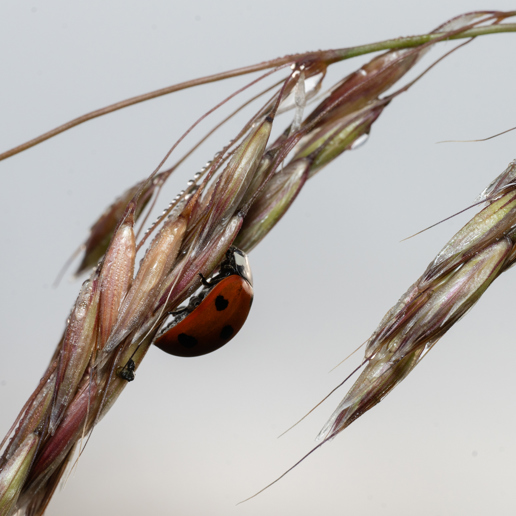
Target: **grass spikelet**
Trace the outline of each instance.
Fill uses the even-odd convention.
[[[83,376],[87,366],[93,354],[96,342],[96,335],[98,330],[97,323],[99,312],[99,297],[98,278],[94,277],[84,283],[69,320],[62,344],[56,374],[55,394],[52,404],[49,426],[49,432],[53,434],[65,410],[68,406]]]
[[[88,237],[81,247],[84,248],[84,255],[74,275],[78,276],[88,270],[96,266],[106,252],[111,241],[115,229],[124,215],[127,206],[136,193],[140,192],[140,201],[138,204],[138,208],[133,218],[137,220],[150,200],[154,190],[158,181],[139,183],[128,189],[117,199],[106,210],[92,226]]]
[[[34,434],[30,434],[22,442],[8,462],[3,466],[8,473],[2,476],[0,483],[0,514],[9,514],[15,506],[19,495],[24,485],[25,480],[30,470],[30,467],[40,438]]]

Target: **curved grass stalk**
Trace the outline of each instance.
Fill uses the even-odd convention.
[[[316,60],[324,62],[328,65],[344,60],[371,53],[389,50],[415,48],[425,44],[444,40],[467,39],[485,35],[512,32],[516,32],[516,24],[495,24],[485,27],[477,27],[456,31],[452,34],[448,33],[439,33],[405,37],[387,40],[371,44],[341,49],[305,53],[290,55],[256,64],[184,82],[130,98],[91,112],[76,118],[22,144],[0,154],[0,161],[24,151],[70,129],[88,121],[133,105],[186,89],[227,79],[265,70],[275,67],[280,67],[297,62]],[[506,12],[495,12],[499,20],[516,15],[516,10]]]

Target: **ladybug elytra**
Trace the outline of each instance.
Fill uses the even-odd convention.
[[[204,288],[198,295],[192,297],[188,305],[184,308],[172,313],[176,318],[160,332],[153,343],[165,352],[175,356],[190,357],[200,356],[215,351],[231,340],[243,326],[249,313],[253,299],[252,276],[247,255],[235,247],[230,247],[217,275],[208,281],[201,275]]]

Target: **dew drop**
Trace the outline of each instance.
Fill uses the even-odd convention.
[[[350,149],[351,150],[355,150],[360,147],[364,145],[367,141],[369,137],[369,133],[365,133],[360,136],[351,144]]]
[[[305,101],[307,101],[314,97],[320,89],[325,74],[320,73],[305,79],[303,78],[304,83],[305,97]],[[279,108],[278,113],[282,113],[296,107],[295,98],[295,91],[292,91],[281,103]]]

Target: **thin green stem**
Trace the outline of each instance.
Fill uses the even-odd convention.
[[[379,51],[412,48],[440,39],[444,41],[472,38],[485,35],[503,33],[516,32],[516,23],[514,24],[503,24],[478,27],[461,32],[443,39],[444,33],[436,33],[398,38],[360,46],[327,51],[323,53],[329,57],[328,61],[332,63],[362,55]]]

